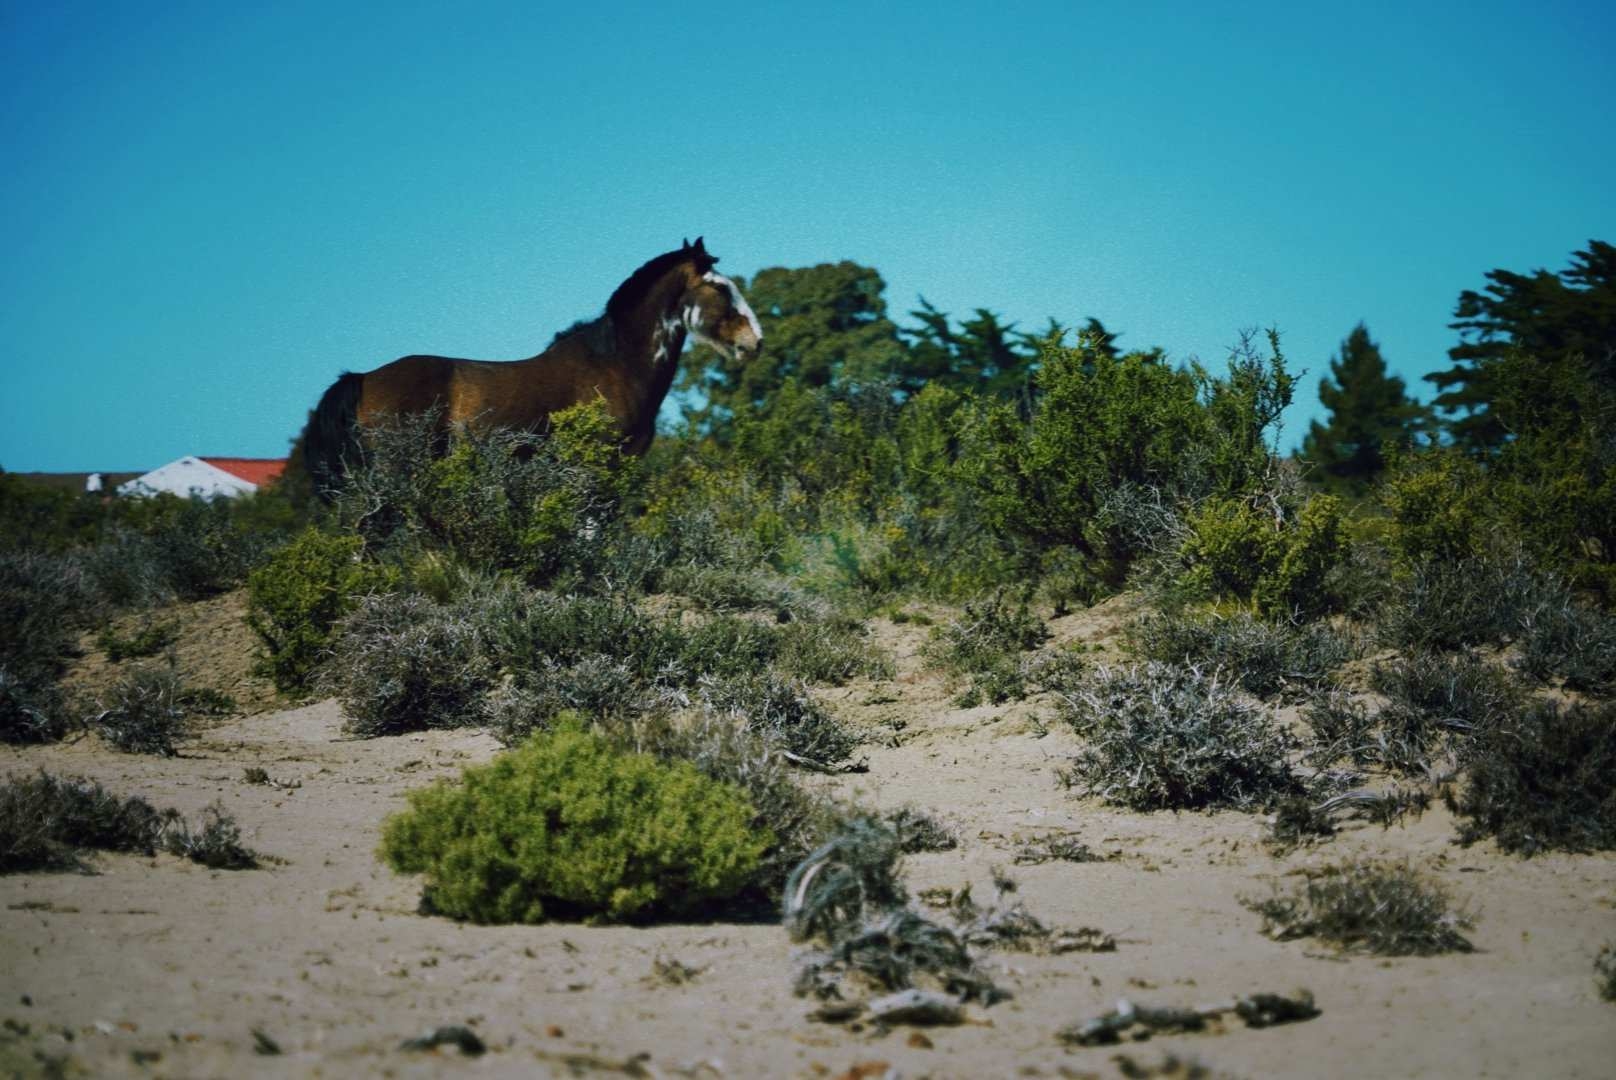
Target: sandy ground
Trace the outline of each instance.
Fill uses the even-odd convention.
[[[1120,1076],[1119,1052],[1150,1066],[1173,1054],[1229,1076],[1616,1076],[1616,1007],[1596,997],[1592,961],[1602,942],[1616,940],[1616,857],[1551,855],[1525,860],[1452,844],[1453,823],[1441,809],[1394,829],[1356,828],[1328,844],[1275,857],[1261,842],[1262,819],[1244,814],[1126,814],[1070,795],[1054,775],[1076,744],[1039,702],[961,710],[917,655],[925,627],[879,623],[880,637],[899,659],[896,679],[827,691],[826,700],[869,733],[869,772],[830,781],[880,807],[920,806],[957,829],[960,848],[906,860],[910,889],[969,884],[985,899],[994,866],[1009,869],[1029,910],[1051,925],[1100,927],[1118,937],[1117,952],[1052,956],[990,952],[985,964],[1016,996],[954,1029],[855,1031],[807,1020],[810,1004],[791,995],[791,945],[778,925],[474,927],[416,914],[419,882],[394,876],[373,858],[381,821],[409,790],[497,753],[493,738],[468,731],[349,741],[334,701],[234,718],[205,731],[174,760],[116,754],[90,740],[44,748],[0,748],[0,773],[34,770],[83,775],[192,815],[219,800],[271,861],[258,871],[213,872],[173,857],[96,856],[96,874],[17,874],[0,879],[0,1074],[112,1076],[555,1076],[838,1077],[860,1062],[887,1062],[903,1077]],[[1395,959],[1340,955],[1310,942],[1273,943],[1241,901],[1304,866],[1355,854],[1393,855],[1426,868],[1478,911],[1474,954]],[[1142,1004],[1181,1005],[1308,987],[1324,1012],[1313,1021],[1257,1031],[1240,1025],[1110,1048],[1066,1049],[1054,1037],[1059,1027],[1106,1012],[1121,996]],[[1019,841],[1074,832],[1106,861],[1010,866]],[[469,1024],[490,1046],[487,1055],[401,1051],[400,1041],[442,1024]],[[1107,644],[1126,613],[1115,605],[1056,621],[1058,637]],[[700,969],[690,982],[670,986],[652,974],[659,958]],[[248,784],[246,766],[259,766],[284,787]],[[281,1055],[255,1054],[254,1029],[273,1039]]]

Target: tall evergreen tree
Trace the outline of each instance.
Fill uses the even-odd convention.
[[[1372,340],[1365,325],[1361,321],[1343,342],[1339,354],[1330,361],[1330,376],[1320,380],[1319,399],[1331,412],[1327,423],[1312,422],[1302,448],[1302,456],[1320,466],[1326,485],[1356,492],[1364,491],[1385,468],[1387,449],[1410,441],[1428,425],[1428,410],[1409,397],[1403,379],[1390,375],[1377,343]]]
[[[1505,443],[1513,432],[1495,407],[1504,388],[1499,377],[1506,360],[1515,353],[1545,364],[1559,364],[1575,356],[1597,386],[1606,389],[1616,386],[1616,246],[1592,240],[1587,250],[1574,252],[1571,267],[1555,274],[1542,269],[1527,275],[1498,268],[1485,274],[1490,283],[1482,292],[1467,290],[1461,293],[1451,328],[1458,330],[1462,342],[1449,350],[1454,367],[1424,376],[1441,390],[1433,403],[1448,416],[1446,427],[1457,444],[1471,450],[1492,451]]]

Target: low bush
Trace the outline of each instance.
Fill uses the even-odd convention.
[[[1280,941],[1312,936],[1341,948],[1393,956],[1472,951],[1472,945],[1459,931],[1472,927],[1474,919],[1462,909],[1454,910],[1446,888],[1403,864],[1357,860],[1327,867],[1308,873],[1306,881],[1288,894],[1277,889],[1267,898],[1245,900],[1246,905],[1263,916],[1265,933]]]
[[[1451,561],[1429,559],[1417,563],[1401,578],[1394,599],[1379,612],[1378,634],[1388,646],[1407,649],[1452,650],[1484,644],[1500,644],[1522,635],[1536,612],[1562,594],[1563,587],[1557,580],[1535,569],[1522,554],[1491,554]]]
[[[0,664],[18,684],[36,691],[54,682],[65,666],[65,658],[74,648],[77,627],[83,622],[91,603],[81,566],[71,557],[22,552],[0,552]]]
[[[424,905],[439,913],[482,923],[537,922],[550,917],[586,917],[618,920],[690,913],[732,897],[751,882],[775,837],[753,823],[755,810],[741,788],[706,777],[693,765],[625,751],[572,723],[564,723],[483,765],[466,768],[458,782],[443,782],[409,795],[410,807],[386,820],[379,854],[396,872],[427,875]]]
[[[1616,1002],[1616,945],[1606,944],[1600,951],[1595,961],[1596,985],[1601,998],[1606,1001]]]
[[[564,665],[543,656],[538,665],[499,684],[482,699],[487,721],[498,738],[507,745],[518,744],[534,732],[548,730],[563,713],[574,712],[595,718],[619,720],[640,714],[661,704],[661,697],[646,686],[623,661],[611,656],[591,655]]]
[[[715,715],[737,721],[781,751],[794,763],[829,771],[845,764],[860,741],[857,735],[820,705],[809,693],[805,684],[767,669],[761,673],[702,680],[698,687],[698,696],[704,708]]]
[[[1537,609],[1526,614],[1518,638],[1520,652],[1519,665],[1522,671],[1543,682],[1559,677],[1567,689],[1598,696],[1608,696],[1616,692],[1616,616],[1577,603],[1567,593],[1550,597]]]
[[[794,942],[812,942],[818,947],[798,953],[797,994],[835,1000],[855,989],[844,985],[850,975],[859,984],[857,989],[902,990],[924,981],[963,999],[992,1004],[1004,995],[972,958],[964,936],[907,908],[908,894],[898,872],[904,838],[889,822],[867,815],[852,815],[822,844],[806,856],[786,880],[783,909],[786,926]]]
[[[1354,657],[1353,644],[1323,623],[1298,624],[1261,620],[1244,611],[1228,617],[1213,614],[1202,616],[1160,613],[1147,616],[1130,629],[1129,636],[1136,649],[1148,659],[1199,667],[1217,668],[1229,672],[1247,692],[1263,698],[1272,698],[1286,692],[1318,685],[1335,669]]]
[[[617,430],[602,401],[573,406],[550,417],[548,434],[503,429],[487,431],[457,430],[451,438],[440,431],[438,412],[396,419],[366,431],[365,462],[350,472],[337,500],[338,517],[374,547],[406,557],[424,551],[444,551],[485,572],[512,572],[531,585],[590,584],[610,562],[621,541],[620,511],[637,463],[617,452]]]
[[[55,682],[31,687],[15,677],[5,668],[0,666],[0,743],[19,744],[52,742],[62,737],[70,726],[66,699]]]
[[[649,754],[664,762],[688,762],[709,778],[744,789],[755,809],[753,828],[770,832],[776,840],[762,857],[748,893],[758,895],[771,907],[777,900],[789,871],[847,819],[847,813],[821,794],[802,787],[792,766],[769,741],[726,718],[703,714],[679,723],[665,711],[651,711],[607,729],[606,735],[625,749]]]
[[[164,847],[170,852],[212,869],[249,869],[258,866],[257,855],[243,844],[240,827],[218,802],[205,809],[205,822],[196,830],[178,818],[170,821],[164,837]]]
[[[1062,774],[1063,781],[1111,802],[1138,810],[1260,807],[1302,790],[1287,761],[1292,741],[1272,716],[1245,703],[1230,686],[1194,668],[1153,662],[1123,669],[1099,669],[1081,688],[1057,694],[1060,714],[1088,743]]]
[[[153,854],[160,848],[215,868],[236,869],[256,866],[256,855],[241,845],[239,827],[219,806],[209,807],[207,823],[194,832],[176,810],[159,810],[140,797],[123,798],[110,793],[99,784],[82,778],[60,778],[42,772],[30,777],[13,777],[0,786],[0,873],[46,870],[85,869],[81,852],[91,850]]]
[[[1213,597],[1228,597],[1251,602],[1259,612],[1271,616],[1308,618],[1321,614],[1334,604],[1324,588],[1328,572],[1336,564],[1342,546],[1341,505],[1334,496],[1316,495],[1295,507],[1286,506],[1285,501],[1266,491],[1259,496],[1214,498],[1200,505],[1187,517],[1188,536],[1181,551],[1187,581]]]
[[[1314,696],[1302,710],[1302,718],[1311,730],[1313,746],[1308,755],[1309,764],[1322,770],[1344,759],[1359,767],[1385,761],[1385,749],[1377,730],[1377,718],[1363,701],[1353,694],[1332,690]]]
[[[1381,761],[1388,766],[1407,773],[1422,773],[1438,744],[1446,744],[1460,761],[1465,757],[1465,747],[1477,733],[1493,728],[1518,712],[1525,702],[1525,693],[1507,671],[1466,654],[1419,653],[1374,666],[1370,684],[1389,700],[1375,717],[1381,733]]]
[[[306,691],[320,662],[325,658],[336,622],[366,593],[385,590],[397,581],[397,572],[362,560],[363,540],[355,535],[332,535],[310,527],[276,552],[248,577],[248,622],[266,650],[258,666],[284,692]]]
[[[189,709],[183,680],[170,665],[148,665],[131,669],[109,689],[99,712],[89,720],[88,726],[114,748],[123,752],[175,756],[175,741],[189,731]]]
[[[1450,808],[1465,820],[1460,823],[1459,838],[1465,845],[1492,836],[1503,850],[1529,856],[1544,850],[1594,851],[1616,849],[1616,703],[1562,705],[1553,701],[1534,701],[1514,717],[1478,732],[1469,748],[1467,775],[1457,794],[1449,793]]]
[[[473,604],[439,605],[418,595],[382,594],[360,598],[355,609],[335,626],[330,657],[318,684],[341,700],[350,733],[366,737],[479,724],[485,720],[484,697],[498,677]]]
[[[1028,689],[1021,653],[1037,648],[1050,635],[1045,623],[1032,613],[1025,599],[1012,605],[1002,590],[985,599],[966,603],[962,617],[933,630],[926,652],[931,661],[953,675],[971,680],[956,702],[967,708],[987,702],[994,704],[1026,696]]]

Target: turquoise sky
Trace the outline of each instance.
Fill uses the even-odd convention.
[[[1616,240],[1616,4],[1584,3],[1315,5],[1283,4],[654,4],[26,3],[3,0],[0,38],[0,466],[14,470],[144,469],[188,453],[277,457],[335,374],[417,351],[499,359],[532,355],[563,325],[598,312],[614,286],[643,260],[700,233],[732,273],[847,258],[878,267],[899,321],[921,295],[956,315],[987,306],[1028,328],[1097,316],[1132,346],[1219,363],[1243,327],[1278,325],[1293,369],[1308,369],[1283,441],[1301,438],[1330,356],[1360,319],[1420,394],[1419,374],[1445,365],[1454,300],[1493,267],[1561,269],[1591,239]]]

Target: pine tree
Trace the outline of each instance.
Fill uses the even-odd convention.
[[[1319,400],[1331,411],[1328,423],[1313,422],[1302,448],[1302,456],[1320,467],[1326,485],[1353,492],[1363,492],[1386,467],[1386,450],[1413,440],[1428,425],[1428,410],[1408,397],[1403,379],[1389,374],[1383,356],[1361,321],[1342,344],[1339,355],[1330,361],[1331,376],[1320,381]]]
[[[1586,251],[1575,251],[1570,269],[1556,273],[1541,269],[1525,275],[1498,268],[1485,274],[1489,281],[1483,292],[1468,290],[1461,293],[1451,328],[1458,331],[1462,342],[1448,351],[1454,367],[1424,376],[1441,391],[1432,403],[1447,416],[1446,428],[1456,444],[1471,450],[1494,451],[1516,434],[1497,408],[1500,396],[1508,392],[1503,370],[1513,356],[1527,357],[1539,364],[1556,365],[1573,358],[1585,368],[1592,385],[1607,392],[1616,385],[1616,246],[1593,240]]]

